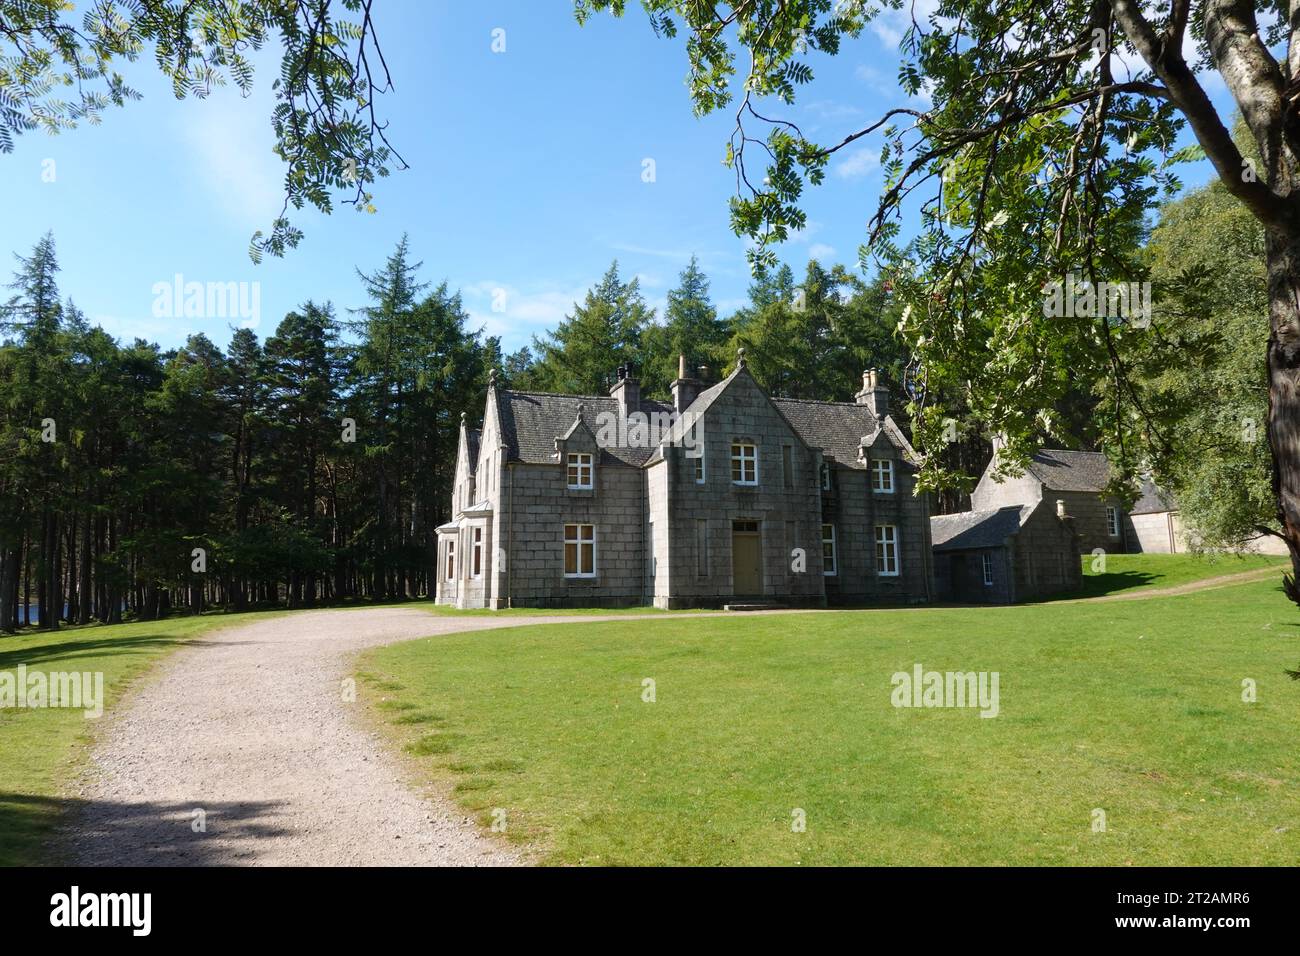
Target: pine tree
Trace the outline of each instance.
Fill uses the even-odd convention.
[[[600,281],[547,338],[533,340],[539,358],[529,377],[534,387],[544,390],[573,394],[605,394],[608,380],[618,366],[638,364],[641,357],[641,337],[652,317],[641,293],[638,279],[622,282],[616,260]]]
[[[669,291],[663,325],[650,325],[643,336],[645,357],[642,378],[643,392],[666,398],[679,370],[679,356],[685,356],[688,373],[692,375],[700,364],[711,365],[725,361],[724,348],[727,338],[726,324],[718,320],[716,311],[709,299],[709,280],[700,269],[697,258],[693,256],[680,275],[678,286]]]

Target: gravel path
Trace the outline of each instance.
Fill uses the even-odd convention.
[[[214,631],[170,655],[100,727],[88,772],[82,777],[67,841],[73,862],[86,865],[509,865],[524,862],[516,849],[490,836],[445,801],[422,797],[406,784],[400,762],[352,711],[362,705],[344,702],[343,681],[350,673],[349,658],[358,650],[396,641],[449,632],[565,620],[540,616],[490,619],[438,617],[413,609],[301,612]],[[197,811],[203,811],[204,830],[197,833]]]

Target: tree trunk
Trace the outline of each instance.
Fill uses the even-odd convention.
[[[1286,593],[1295,603],[1300,604],[1300,507],[1300,234],[1285,237],[1271,230],[1267,234],[1267,259],[1270,306],[1270,334],[1268,344],[1269,410],[1268,433],[1273,464],[1273,489],[1278,509],[1278,517],[1292,560],[1292,574],[1285,582]]]
[[[16,552],[11,550],[7,543],[0,542],[0,632],[14,633],[16,623],[16,589],[18,557]]]
[[[78,590],[79,604],[76,616],[76,622],[81,625],[86,625],[91,622],[93,610],[92,601],[92,568],[94,548],[93,537],[93,517],[88,511],[83,519],[81,530],[81,560],[79,565],[80,579]]]

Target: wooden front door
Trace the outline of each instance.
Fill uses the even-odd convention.
[[[733,523],[732,546],[733,584],[733,594],[739,596],[758,596],[763,594],[761,560],[761,538],[757,521],[737,521]]]

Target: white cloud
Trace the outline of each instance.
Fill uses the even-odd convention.
[[[813,236],[822,230],[822,223],[818,221],[808,220],[802,229],[795,229],[790,231],[787,238],[787,242],[796,243],[810,242]]]
[[[887,78],[878,70],[874,67],[865,64],[861,64],[856,67],[854,72],[857,79],[874,86],[886,82]]]
[[[841,122],[862,116],[864,111],[859,107],[830,100],[818,100],[804,104],[804,109],[818,120],[822,122]]]
[[[615,242],[610,245],[615,250],[632,254],[679,260],[684,262],[689,261],[692,255],[697,255],[702,261],[710,254],[684,248],[673,248],[649,247],[620,242]]]
[[[879,166],[878,148],[862,147],[850,153],[832,168],[836,176],[843,179],[858,179],[867,176]]]
[[[923,28],[928,25],[930,15],[937,11],[940,0],[913,0],[899,9],[888,7],[881,10],[870,23],[870,29],[883,43],[893,49],[897,49],[906,31],[911,27],[913,20]]]
[[[223,330],[219,319],[208,322],[191,319],[124,318],[105,314],[94,314],[88,318],[92,326],[99,326],[107,333],[117,339],[128,343],[136,338],[165,344],[181,342],[190,335],[202,332],[217,340]],[[188,326],[182,329],[177,328],[178,324],[187,322]]]
[[[283,166],[272,150],[274,136],[267,118],[271,109],[269,96],[253,96],[244,100],[233,88],[216,89],[209,98],[188,103],[180,121],[179,137],[191,159],[195,182],[206,188],[213,201],[242,227],[267,230],[283,204]]]
[[[523,290],[504,282],[485,280],[461,288],[462,299],[474,325],[483,327],[488,335],[501,336],[505,350],[513,350],[530,343],[533,334],[539,334],[554,328],[573,310],[575,303],[582,301],[594,282],[572,288],[545,287]]]
[[[832,259],[836,255],[836,250],[831,246],[821,243],[816,243],[811,245],[808,251],[808,258],[823,261]]]

